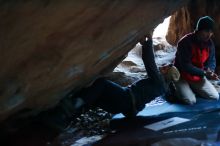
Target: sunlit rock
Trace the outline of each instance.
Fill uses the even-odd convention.
[[[217,58],[217,63],[219,66],[220,58],[220,31],[220,8],[219,10],[220,5],[220,1],[216,0],[209,1],[203,0],[191,0],[188,4],[188,5],[179,10],[175,13],[172,16],[170,20],[170,25],[168,31],[167,37],[166,37],[168,42],[173,45],[176,45],[179,39],[186,34],[190,32],[194,31],[197,22],[200,17],[208,15],[212,17],[215,21],[216,26],[214,32],[214,36],[213,38],[216,46]],[[220,73],[220,67],[218,72]]]

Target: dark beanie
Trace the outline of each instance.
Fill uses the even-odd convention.
[[[214,21],[211,17],[207,16],[203,16],[205,17],[202,17],[198,20],[196,28],[197,31],[204,30],[213,30],[214,28]]]

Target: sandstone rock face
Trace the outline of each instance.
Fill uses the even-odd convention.
[[[172,16],[170,20],[170,23],[168,31],[166,38],[169,43],[173,45],[176,45],[178,40],[183,36],[188,33],[192,31],[194,31],[197,22],[200,17],[207,15],[211,16],[215,21],[216,23],[216,29],[214,30],[214,34],[215,34],[213,39],[215,43],[216,47],[217,57],[218,63],[220,60],[220,50],[219,52],[220,46],[220,41],[219,43],[220,37],[220,8],[219,10],[220,5],[220,1],[216,0],[209,1],[205,0],[191,0],[188,4],[176,12]]]
[[[129,50],[133,48],[139,38],[148,31],[154,28],[158,24],[162,22],[164,18],[170,15],[176,10],[187,3],[187,0],[174,0],[166,1],[162,0],[146,1],[128,0],[124,1],[112,0],[52,0],[40,0],[18,1],[12,0],[8,1],[4,0],[0,0],[0,6],[1,10],[0,15],[0,47],[1,51],[0,56],[1,67],[0,76],[0,122],[14,113],[20,112],[24,113],[28,112],[32,114],[49,108],[55,105],[68,93],[72,90],[76,90],[89,83],[100,75],[110,72],[124,57]]]

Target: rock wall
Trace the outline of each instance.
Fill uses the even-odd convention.
[[[170,24],[168,30],[166,38],[169,43],[173,45],[176,45],[178,40],[183,36],[188,33],[195,30],[196,24],[198,20],[201,16],[210,15],[215,21],[216,27],[214,31],[214,35],[213,39],[215,43],[216,47],[217,60],[218,65],[220,65],[218,62],[220,62],[220,35],[220,8],[219,10],[220,5],[220,1],[216,0],[191,0],[188,4],[173,14],[170,20]],[[219,72],[220,74],[220,69]]]
[[[1,69],[0,74],[0,122],[16,112],[33,114],[45,110],[54,106],[66,95],[72,90],[76,90],[92,81],[99,76],[109,72],[124,58],[128,51],[134,47],[140,37],[163,21],[163,19],[188,2],[187,0],[168,0],[170,1],[158,0],[141,1],[133,0],[58,0],[31,0],[25,1],[7,0],[0,0],[0,33],[0,65]]]

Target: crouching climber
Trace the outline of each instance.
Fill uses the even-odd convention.
[[[136,114],[144,108],[146,103],[147,103],[154,99],[154,98],[165,94],[167,90],[167,86],[163,77],[161,73],[156,65],[154,55],[152,43],[152,39],[151,35],[146,35],[139,41],[142,46],[142,57],[148,77],[145,79],[140,80],[127,87],[123,87],[111,81],[107,80],[103,78],[97,79],[90,87],[82,89],[82,90],[74,96],[77,98],[73,98],[73,103],[76,110],[81,108],[83,106],[97,106],[109,112],[114,114],[119,113],[123,113],[127,117],[131,117],[136,116]],[[146,37],[148,38],[146,41]]]

